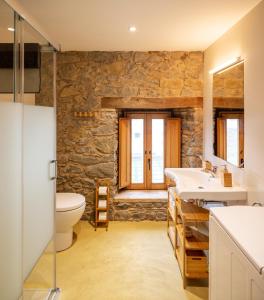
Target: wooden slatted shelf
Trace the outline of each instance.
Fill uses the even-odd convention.
[[[182,277],[184,277],[183,270],[184,272],[183,259],[183,253],[181,253],[182,249],[180,247],[176,247],[178,248],[175,248],[175,255],[177,259],[179,266],[179,267]]]
[[[104,207],[100,208],[98,206],[97,211],[106,211],[107,209],[107,207],[103,208]]]
[[[204,234],[193,228],[191,228],[189,229],[192,234],[193,235],[189,237],[185,237],[185,242],[184,239],[184,228],[183,224],[177,224],[176,227],[180,241],[182,245],[185,243],[185,248],[189,250],[208,250],[209,248],[209,237]]]
[[[109,185],[108,181],[106,184],[105,180],[97,179],[96,180],[95,202],[95,230],[96,230],[98,226],[106,228],[106,230],[108,230],[109,218],[109,208],[110,192]],[[100,191],[100,187],[103,187],[107,189],[101,195]],[[100,214],[103,214],[101,213],[105,213],[106,218],[100,218]],[[105,205],[100,205],[101,200]]]
[[[204,279],[208,278],[208,265],[207,258],[203,250],[209,250],[209,237],[201,232],[196,227],[197,225],[209,221],[209,211],[203,208],[199,207],[194,203],[182,201],[175,193],[175,208],[171,203],[169,198],[172,194],[168,193],[168,213],[167,211],[168,218],[167,222],[168,226],[168,235],[172,244],[176,258],[177,258],[179,266],[183,279],[183,286],[186,287],[187,281],[188,278],[197,279]]]
[[[207,272],[189,272],[191,273],[186,272],[185,275],[187,278],[192,279],[208,279],[209,273]]]
[[[168,209],[168,211],[171,217],[174,222],[176,221],[175,214],[175,209],[169,206]]]
[[[169,226],[168,229],[168,235],[172,244],[172,245],[175,249],[176,242],[175,244],[175,230],[174,226]]]
[[[180,215],[181,215],[183,220],[187,223],[204,222],[209,221],[209,211],[194,204],[186,202],[182,200],[176,200],[176,206],[178,210]]]

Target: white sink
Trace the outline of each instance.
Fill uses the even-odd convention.
[[[165,168],[165,175],[167,176],[176,183],[176,191],[179,197],[184,200],[193,199],[202,199],[208,201],[236,201],[240,200],[247,201],[247,192],[245,188],[238,186],[229,187],[225,187],[222,185],[219,177],[213,178],[212,175],[203,171],[199,168]]]

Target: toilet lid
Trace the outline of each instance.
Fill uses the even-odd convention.
[[[68,211],[80,208],[82,206],[85,204],[85,198],[83,195],[75,193],[56,193],[56,211]]]

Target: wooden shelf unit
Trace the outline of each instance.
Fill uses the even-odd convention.
[[[173,193],[173,188],[169,188],[168,193],[167,229],[168,236],[174,249],[174,253],[178,261],[179,266],[183,279],[183,286],[186,287],[187,281],[188,278],[197,279],[201,279],[208,278],[208,265],[207,258],[204,251],[209,249],[209,240],[208,236],[204,234],[197,229],[198,224],[209,221],[209,211],[203,208],[199,207],[195,204],[186,202],[180,199],[174,191]],[[174,197],[174,206],[171,205],[170,197]]]
[[[109,183],[106,183],[102,180],[98,180],[97,178],[96,182],[95,199],[95,232],[98,226],[99,227],[103,227],[107,230],[106,231],[108,230],[109,218],[109,208],[110,192]],[[100,187],[106,187],[106,193],[102,194],[100,194]],[[105,202],[105,206],[104,207],[100,207],[99,204],[100,201],[104,201]],[[100,219],[100,214],[103,214],[101,213],[105,213],[106,218],[104,219]]]

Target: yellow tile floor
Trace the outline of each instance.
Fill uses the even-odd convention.
[[[185,291],[182,287],[182,281],[178,265],[173,253],[171,245],[166,233],[166,222],[110,222],[108,233],[103,229],[94,230],[88,222],[82,221],[74,228],[77,234],[77,238],[72,247],[57,254],[57,285],[62,289],[61,300],[68,300],[156,300],[183,300],[188,299],[193,300],[204,299],[208,299],[208,287],[189,286]]]

